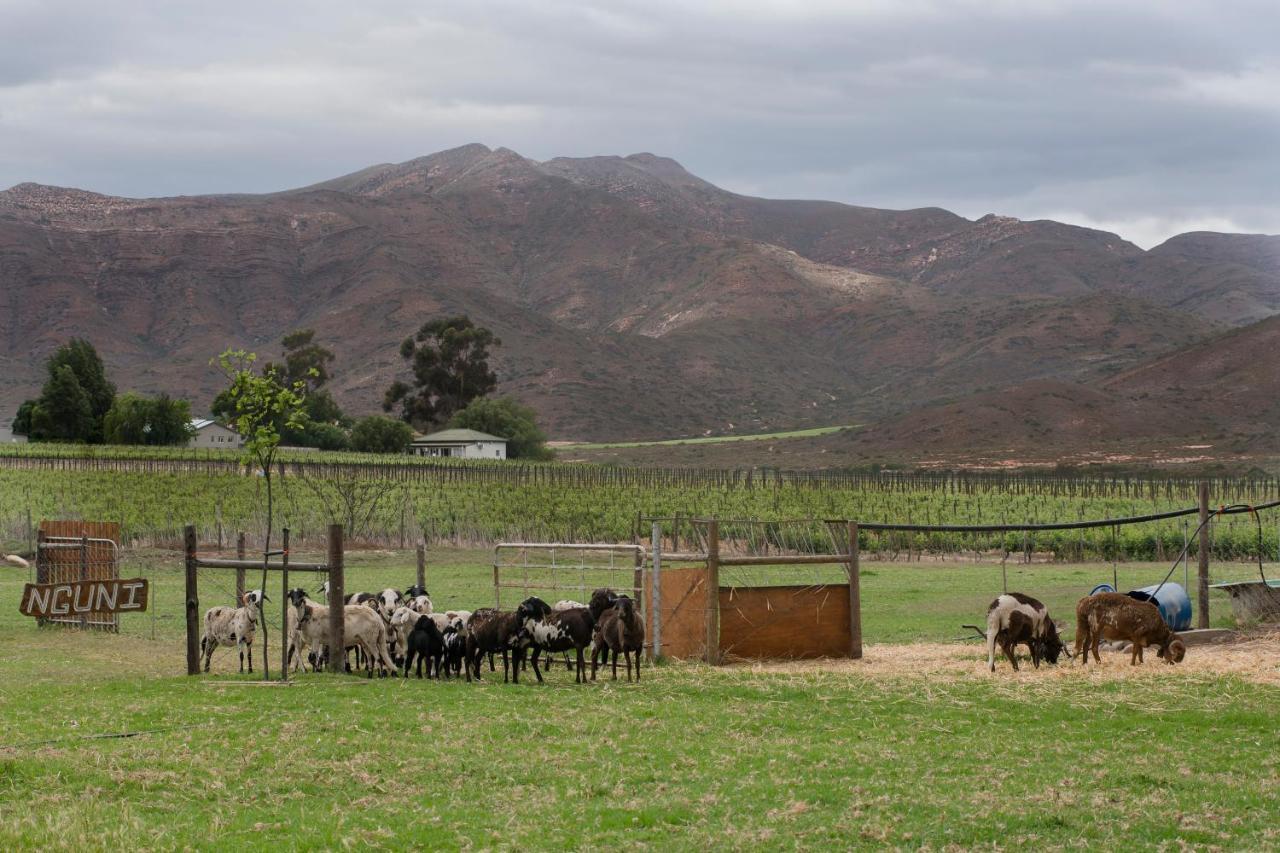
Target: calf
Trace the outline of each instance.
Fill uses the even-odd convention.
[[[1019,667],[1014,653],[1017,645],[1026,644],[1030,650],[1033,664],[1037,669],[1042,658],[1056,664],[1064,649],[1057,626],[1050,618],[1044,605],[1035,598],[1017,592],[999,595],[988,607],[986,637],[988,652],[988,665],[991,672],[995,671],[995,649],[998,644],[1016,672]]]
[[[1090,650],[1096,662],[1100,663],[1098,648],[1102,639],[1132,642],[1131,665],[1136,665],[1143,660],[1143,648],[1148,645],[1157,646],[1157,654],[1169,664],[1180,662],[1185,658],[1185,645],[1179,636],[1168,627],[1155,604],[1145,601],[1140,601],[1122,593],[1106,592],[1081,598],[1077,606],[1077,630],[1075,646],[1077,656],[1084,650],[1082,661],[1086,666]]]

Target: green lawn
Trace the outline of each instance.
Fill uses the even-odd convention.
[[[230,651],[215,659],[214,676],[182,677],[180,569],[173,554],[133,555],[125,573],[151,576],[157,599],[156,641],[150,639],[150,615],[130,617],[119,636],[38,629],[16,611],[20,571],[0,578],[0,846],[89,848],[262,847],[594,848],[628,842],[666,849],[702,848],[1075,846],[1276,848],[1280,843],[1280,764],[1275,725],[1280,686],[1206,668],[1148,664],[1135,675],[1115,656],[1100,669],[985,674],[978,645],[956,645],[960,666],[944,672],[884,669],[899,653],[894,646],[870,646],[866,664],[765,668],[672,664],[646,669],[643,682],[576,686],[557,668],[544,686],[421,682],[307,674],[287,689],[238,683]],[[1000,585],[999,567],[959,564],[866,564],[863,590],[868,641],[946,640],[979,616]],[[491,603],[489,551],[432,551],[428,580],[438,606]],[[1035,566],[1010,573],[1010,586],[1040,594],[1059,615],[1111,567]],[[412,558],[400,553],[349,554],[349,589],[402,585],[412,578]],[[1156,566],[1121,566],[1121,582],[1151,582]],[[217,602],[222,583],[202,575],[202,608]],[[87,735],[150,730],[131,738],[87,739]]]

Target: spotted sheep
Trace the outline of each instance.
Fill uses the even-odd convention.
[[[216,606],[205,612],[205,631],[201,638],[201,648],[204,659],[204,672],[209,673],[213,651],[220,645],[236,646],[239,652],[240,672],[245,672],[246,650],[248,658],[248,672],[253,673],[252,648],[256,632],[257,621],[261,614],[260,606],[265,597],[259,589],[243,595],[240,607]]]
[[[1131,666],[1143,661],[1144,646],[1155,646],[1159,657],[1169,664],[1181,662],[1185,658],[1186,648],[1184,642],[1166,623],[1155,605],[1117,592],[1107,592],[1084,597],[1076,604],[1077,622],[1075,648],[1078,657],[1083,649],[1082,665],[1087,665],[1089,652],[1093,654],[1095,661],[1100,664],[1099,645],[1102,639],[1132,642]]]
[[[995,672],[995,649],[998,644],[1016,672],[1019,668],[1014,652],[1017,645],[1026,644],[1030,650],[1033,664],[1037,669],[1042,658],[1056,664],[1064,649],[1059,633],[1059,626],[1050,618],[1046,608],[1039,600],[1017,592],[1000,595],[988,606],[986,636],[989,670]]]
[[[524,600],[517,609],[517,614],[524,629],[530,635],[530,643],[533,649],[531,661],[538,682],[543,681],[539,666],[539,656],[544,650],[550,653],[576,651],[575,683],[586,683],[586,667],[584,650],[593,640],[595,621],[587,607],[581,606],[559,610],[554,609],[537,597]]]

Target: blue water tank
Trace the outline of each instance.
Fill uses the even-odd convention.
[[[1179,631],[1191,628],[1192,606],[1187,592],[1181,585],[1174,583],[1166,583],[1162,586],[1154,585],[1140,589],[1128,591],[1127,595],[1141,601],[1150,601],[1154,592],[1159,589],[1154,601],[1162,617],[1172,630]],[[1096,586],[1091,590],[1090,595],[1116,591],[1111,584],[1104,583]]]
[[[1137,599],[1147,601],[1152,600],[1152,594],[1156,593],[1153,601],[1159,610],[1162,617],[1172,630],[1179,631],[1190,629],[1192,621],[1192,605],[1187,591],[1179,584],[1170,582],[1160,586],[1154,585],[1129,592],[1128,595]]]

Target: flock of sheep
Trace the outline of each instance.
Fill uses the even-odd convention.
[[[356,669],[363,666],[370,677],[376,668],[381,676],[401,670],[406,678],[415,665],[418,677],[446,678],[466,673],[467,680],[480,679],[483,659],[487,654],[491,671],[495,671],[495,655],[502,654],[505,680],[517,681],[528,659],[539,682],[543,681],[539,662],[544,651],[548,669],[554,653],[563,653],[566,666],[575,668],[575,682],[586,682],[585,650],[591,648],[591,681],[600,662],[612,663],[613,678],[617,679],[619,654],[624,657],[627,679],[639,679],[645,635],[643,621],[631,598],[608,589],[595,590],[588,605],[566,600],[550,605],[536,597],[527,598],[513,612],[490,608],[436,612],[427,590],[415,585],[403,592],[390,588],[378,593],[356,593],[347,597],[343,614],[344,658],[348,669],[354,652]],[[221,644],[239,649],[240,671],[253,673],[252,648],[264,600],[269,600],[260,589],[246,592],[239,607],[218,606],[207,610],[201,644],[205,672],[209,671],[212,652]],[[290,590],[286,613],[289,640],[288,659],[295,672],[304,666],[304,659],[316,670],[327,665],[331,652],[329,640],[329,607],[310,598],[304,589]],[[567,653],[575,652],[577,662],[571,663]],[[328,598],[327,582],[319,591]]]
[[[1028,646],[1033,664],[1037,667],[1042,659],[1055,664],[1064,652],[1087,666],[1089,652],[1099,664],[1099,645],[1102,640],[1131,643],[1131,663],[1135,665],[1143,660],[1143,648],[1150,646],[1157,649],[1157,655],[1170,664],[1183,661],[1186,649],[1184,642],[1167,624],[1154,604],[1114,592],[1103,592],[1080,598],[1076,608],[1077,621],[1074,654],[1067,651],[1059,632],[1066,626],[1051,619],[1044,605],[1036,599],[1021,593],[1001,594],[988,607],[986,634],[989,670],[995,671],[995,650],[998,645],[1016,671],[1019,667],[1013,650],[1022,643]]]

